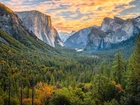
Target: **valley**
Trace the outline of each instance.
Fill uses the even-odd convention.
[[[87,28],[82,29],[76,32],[72,32],[73,34],[66,38],[62,42],[62,40],[57,31],[52,24],[51,17],[40,12],[32,10],[32,11],[15,12],[5,5],[0,2],[0,105],[139,105],[140,103],[140,59],[140,18],[139,16],[135,18],[123,20],[123,19],[117,17],[111,18],[104,18],[101,26],[94,26]]]

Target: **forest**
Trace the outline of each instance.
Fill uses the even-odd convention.
[[[36,50],[32,50],[25,47],[21,44],[17,42],[13,39],[9,39],[14,41],[12,45],[17,45],[15,46],[9,46],[5,44],[1,43],[0,46],[0,105],[140,105],[140,34],[137,39],[136,44],[134,50],[129,59],[125,59],[119,50],[115,54],[113,59],[105,59],[101,57],[81,56],[77,54],[70,54],[67,52],[63,52],[59,51],[55,52],[43,52]]]

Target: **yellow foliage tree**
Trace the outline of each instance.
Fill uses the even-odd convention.
[[[41,82],[37,84],[35,88],[36,90],[36,94],[40,100],[42,104],[48,105],[49,104],[49,100],[52,96],[53,86],[50,86],[45,83],[44,83]]]

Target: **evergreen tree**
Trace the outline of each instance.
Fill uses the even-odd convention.
[[[124,60],[120,52],[119,51],[116,55],[115,53],[115,58],[113,63],[114,73],[114,77],[116,80],[115,81],[119,83],[121,83],[123,74],[124,72]]]
[[[140,105],[140,36],[139,34],[136,44],[136,48],[135,46],[134,52],[130,60],[130,67],[132,70],[131,69],[130,74],[128,80],[128,88],[127,86],[128,98],[130,99],[129,101],[130,105],[132,103],[134,105]]]

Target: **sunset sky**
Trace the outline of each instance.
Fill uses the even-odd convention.
[[[52,17],[53,24],[56,29],[60,32],[61,31],[66,32],[70,32],[73,30],[77,31],[78,30],[95,25],[100,25],[104,17],[112,17],[117,16],[125,19],[126,18],[130,18],[138,16],[140,16],[140,0],[0,0],[0,2],[1,2],[9,7],[14,11],[19,11],[36,10],[40,11]]]

